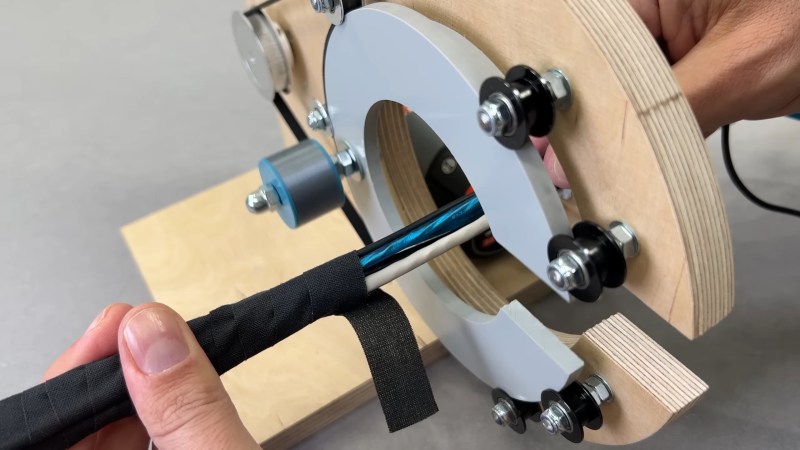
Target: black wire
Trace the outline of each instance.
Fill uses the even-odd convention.
[[[739,191],[750,201],[760,207],[766,210],[796,217],[800,217],[800,210],[790,208],[769,203],[756,196],[744,183],[739,176],[735,168],[732,160],[730,144],[730,125],[726,125],[722,127],[722,134],[721,138],[722,144],[722,150],[725,167],[732,181]]]
[[[407,226],[375,242],[364,247],[357,252],[358,256],[362,257],[372,252],[422,226],[432,221],[454,207],[470,199],[476,195],[473,193],[456,200],[429,214]]]

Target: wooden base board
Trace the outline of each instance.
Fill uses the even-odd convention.
[[[206,314],[212,309],[272,287],[334,257],[361,247],[361,242],[341,212],[332,213],[298,230],[288,230],[276,215],[267,214],[256,216],[247,213],[243,200],[247,193],[260,184],[257,173],[251,172],[122,228],[123,235],[155,300],[170,306],[187,319]],[[366,361],[355,334],[345,319],[336,317],[323,319],[224,375],[222,379],[244,423],[255,438],[270,448],[288,448],[375,397],[375,393]],[[385,289],[396,297],[408,315],[425,361],[429,363],[445,355],[445,351],[396,285]]]

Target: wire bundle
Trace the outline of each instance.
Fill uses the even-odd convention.
[[[368,287],[372,288],[381,286],[455,247],[464,243],[488,229],[488,221],[478,200],[473,193],[448,205],[393,234],[370,245],[357,252],[366,275]]]

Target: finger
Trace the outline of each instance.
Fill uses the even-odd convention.
[[[549,145],[549,140],[545,137],[531,137],[531,141],[534,146],[542,157],[544,157],[546,151]]]
[[[660,38],[662,34],[660,15],[660,9],[659,0],[629,0],[629,2],[633,8],[637,13],[655,38]]]
[[[80,365],[107,357],[117,352],[117,338],[118,330],[126,313],[133,307],[126,304],[114,304],[105,308],[93,321],[82,336],[50,366],[45,373],[43,379],[48,380]],[[120,450],[141,449],[145,447],[149,439],[141,423],[135,417],[119,421],[88,437],[74,446],[72,450],[82,450],[112,448]]]
[[[152,303],[135,308],[126,315],[118,337],[121,363],[128,390],[138,415],[156,446],[161,449],[228,448],[260,448],[242,423],[215,370],[187,325],[179,315],[164,305]]]
[[[552,146],[548,146],[544,158],[544,164],[555,186],[564,189],[569,188],[570,186],[563,168],[557,158]]]
[[[126,304],[112,304],[104,309],[92,322],[82,337],[72,344],[64,353],[60,355],[46,371],[43,377],[45,381],[83,364],[104,358],[117,352],[117,331],[124,316],[133,307]]]

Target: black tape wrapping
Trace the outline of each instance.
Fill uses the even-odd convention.
[[[237,303],[220,307],[207,315],[188,322],[198,341],[220,375],[321,318],[344,313],[353,326],[364,348],[390,430],[395,431],[424,419],[437,411],[411,326],[402,310],[393,298],[379,290],[367,296],[365,277],[357,253],[350,253],[320,266],[275,288],[252,296]],[[60,449],[69,447],[111,423],[135,414],[124,380],[118,355],[114,355],[76,368],[21,393],[0,401],[0,448]]]
[[[189,325],[220,375],[298,331],[319,318],[346,312],[363,305],[367,297],[364,275],[358,255],[350,253],[320,266],[273,289],[260,293],[234,304],[223,306],[202,317],[189,321]],[[127,392],[118,356],[114,356],[78,367],[64,374],[0,402],[0,448],[62,449],[70,446],[107,425],[135,413]]]
[[[355,330],[364,351],[387,423],[390,432],[398,431],[425,419],[438,411],[413,330],[403,310],[394,298],[382,291],[378,290],[370,293],[368,302],[361,307],[344,314]]]

